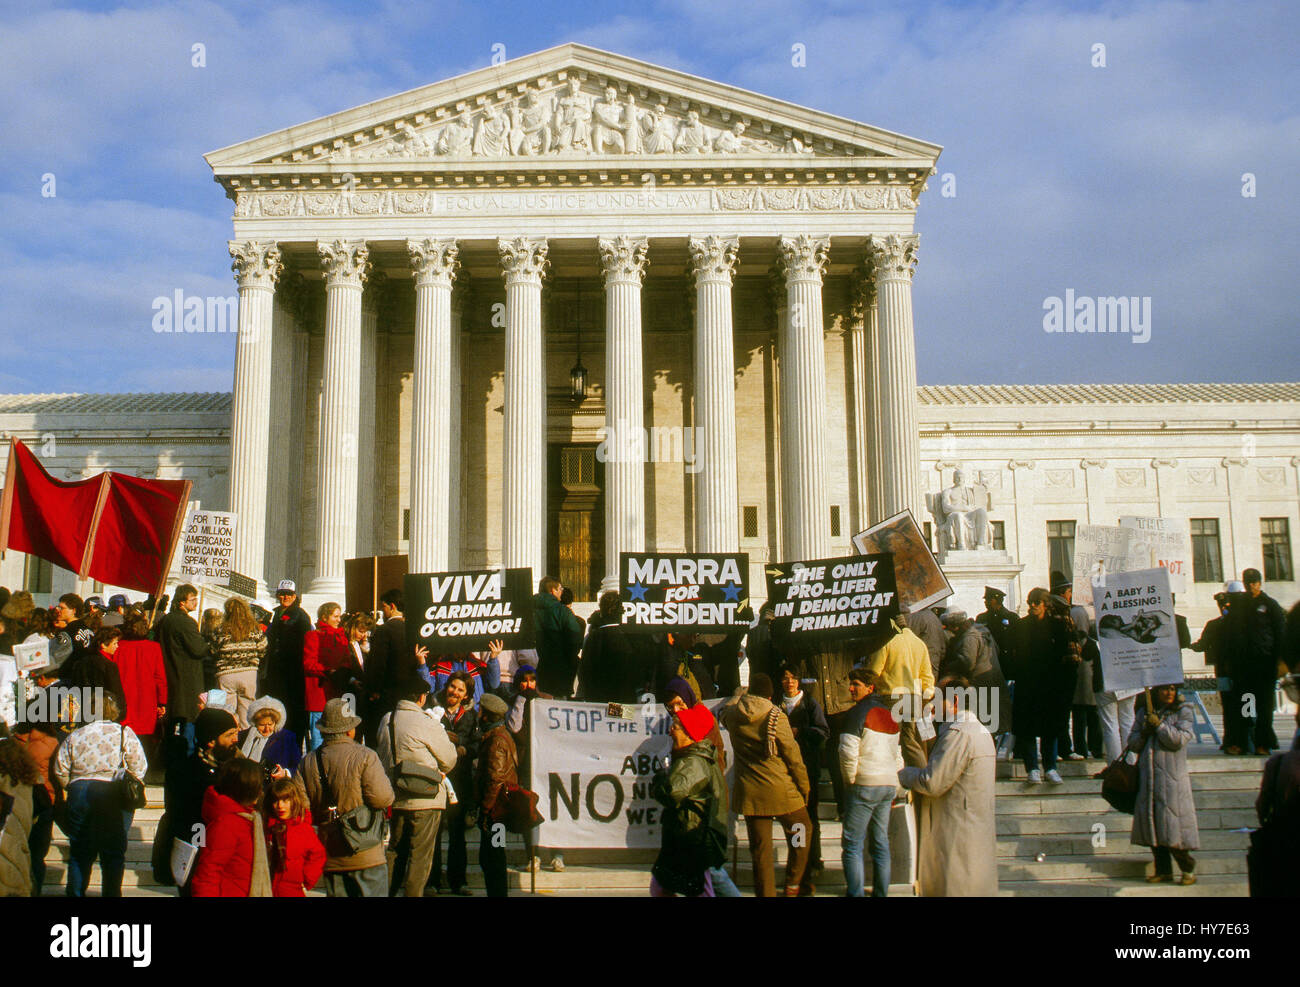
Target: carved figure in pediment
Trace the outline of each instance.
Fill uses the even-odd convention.
[[[674,146],[675,134],[675,122],[669,117],[665,106],[659,104],[645,114],[641,122],[644,152],[653,154],[671,152]]]
[[[796,136],[791,136],[785,143],[782,150],[788,153],[805,154],[809,154],[813,153],[812,147],[804,144],[802,140]]]
[[[529,90],[511,108],[510,152],[516,156],[545,154],[552,149],[552,125],[554,114],[553,100],[542,96],[534,90]]]
[[[501,105],[495,102],[487,105],[478,123],[473,143],[473,154],[477,156],[504,157],[510,155],[510,123]]]
[[[692,109],[688,112],[686,121],[678,133],[674,143],[675,150],[682,153],[708,153],[712,147],[712,141],[707,127],[701,123],[698,112]]]
[[[607,148],[615,153],[625,153],[627,149],[624,133],[623,118],[624,106],[618,101],[617,90],[612,86],[607,86],[602,100],[595,103],[593,110],[593,121],[592,150],[596,153],[606,153]]]
[[[441,131],[437,140],[435,148],[438,154],[453,157],[463,157],[471,155],[473,131],[468,122],[462,117],[455,117]]]
[[[641,154],[645,150],[642,138],[642,114],[637,108],[634,96],[630,93],[626,96],[623,129],[623,134],[626,153],[631,154]]]
[[[714,150],[723,153],[738,153],[759,152],[770,153],[778,150],[777,145],[772,142],[747,136],[745,124],[740,121],[735,121],[730,129],[719,134],[714,142]]]
[[[570,78],[567,82],[567,91],[558,101],[558,105],[555,149],[564,150],[586,151],[591,149],[591,123],[593,110],[591,97],[582,93],[580,89],[580,81],[576,78]]]

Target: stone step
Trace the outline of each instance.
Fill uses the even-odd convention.
[[[1040,815],[1001,813],[995,820],[997,834],[1004,835],[1078,834],[1090,833],[1093,825],[1100,823],[1110,832],[1128,833],[1132,826],[1132,816],[1110,810],[1103,802],[1097,812],[1075,812]],[[1199,829],[1203,834],[1210,831],[1257,827],[1258,821],[1252,804],[1250,808],[1207,810],[1198,806],[1197,817]]]
[[[1128,832],[1125,828],[1120,836],[1109,830],[1105,846],[1095,846],[1091,834],[1067,834],[1001,839],[997,840],[997,851],[1000,861],[1009,862],[1014,859],[1034,860],[1039,854],[1045,854],[1048,860],[1074,859],[1099,855],[1120,855],[1146,852],[1145,848],[1132,845],[1128,838]],[[1201,831],[1200,836],[1201,851],[1234,850],[1244,853],[1249,846],[1249,834],[1229,831]]]
[[[1023,881],[1056,881],[1095,877],[1124,878],[1141,878],[1152,870],[1152,857],[1148,851],[1145,855],[1134,854],[1117,856],[1097,855],[1085,861],[1079,861],[1048,857],[1043,863],[1021,860],[1002,862],[999,867],[999,877],[1010,882]],[[1239,875],[1244,878],[1246,871],[1246,857],[1243,851],[1195,851],[1197,875]]]
[[[1049,782],[1031,783],[1024,779],[1004,780],[996,782],[996,794],[999,798],[1026,795],[1092,794],[1100,796],[1102,780],[1089,777],[1064,777],[1059,785]],[[1238,791],[1250,793],[1252,799],[1259,792],[1261,775],[1241,772],[1201,773],[1189,775],[1193,791]]]
[[[1108,806],[1099,794],[1085,795],[1054,795],[1037,793],[998,799],[996,809],[998,816],[1066,814],[1085,815],[1108,810]],[[1253,808],[1256,793],[1248,791],[1206,791],[1198,794],[1195,799],[1197,811]]]
[[[1187,760],[1189,774],[1213,774],[1227,772],[1241,772],[1254,775],[1258,778],[1266,761],[1262,756],[1230,756],[1219,754],[1201,756],[1190,756]],[[1108,766],[1104,760],[1088,759],[1083,761],[1058,760],[1057,769],[1064,777],[1086,777]],[[999,780],[1018,778],[1023,779],[1027,773],[1022,761],[999,761],[997,765],[997,776]]]
[[[1021,880],[999,880],[998,897],[1247,897],[1249,893],[1248,882],[1242,877],[1231,875],[1198,875],[1197,884],[1187,887],[1171,884],[1148,884],[1143,881],[1118,881],[1112,878],[1079,879],[1062,881]]]

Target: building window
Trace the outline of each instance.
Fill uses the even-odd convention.
[[[52,590],[52,574],[53,566],[51,562],[33,555],[26,555],[24,565],[23,588],[33,594],[49,594]]]
[[[402,540],[410,541],[410,509],[408,508],[403,510],[402,519]]]
[[[992,541],[992,549],[999,551],[1006,551],[1005,538],[1005,523],[1002,521],[990,521]]]
[[[1195,582],[1218,583],[1223,581],[1219,520],[1215,518],[1192,518],[1190,522],[1193,558],[1193,577]]]
[[[1073,572],[1073,557],[1076,521],[1047,521],[1047,535],[1049,554],[1049,571],[1062,573],[1069,579]]]
[[[759,522],[758,507],[754,505],[744,505],[742,509],[743,525],[743,537],[746,539],[759,539]]]
[[[574,446],[561,449],[561,483],[567,490],[596,489],[595,470],[595,446]]]
[[[840,505],[830,505],[830,533],[832,538],[837,538],[841,537],[841,514]]]
[[[1288,582],[1293,581],[1292,558],[1289,534],[1289,522],[1287,518],[1261,518],[1263,573],[1265,582]]]

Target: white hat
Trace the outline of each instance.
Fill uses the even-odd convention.
[[[292,593],[296,595],[296,583],[290,579],[282,579],[279,583],[277,589],[277,596],[283,593]]]
[[[1225,592],[1230,593],[1243,593],[1246,591],[1243,583],[1238,580],[1228,581],[1225,587]]]

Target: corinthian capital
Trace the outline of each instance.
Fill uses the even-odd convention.
[[[366,279],[370,266],[368,255],[368,249],[364,240],[346,241],[341,239],[330,242],[317,241],[317,248],[326,277],[327,285],[340,284],[361,287]]]
[[[917,254],[919,246],[919,235],[913,234],[908,235],[891,234],[884,236],[871,236],[868,241],[868,248],[873,263],[875,279],[877,283],[889,280],[901,280],[910,281],[917,262]]]
[[[738,237],[725,237],[710,235],[703,237],[691,237],[688,244],[691,274],[698,281],[712,281],[730,284],[734,274],[739,243]]]
[[[778,253],[781,272],[787,284],[800,281],[822,282],[825,272],[830,244],[830,236],[817,236],[803,234],[793,237],[781,237],[778,242]]]
[[[609,238],[599,238],[598,244],[603,274],[607,285],[611,283],[630,283],[641,284],[647,264],[648,239],[624,236]]]
[[[459,273],[458,246],[456,239],[443,239],[425,238],[416,240],[407,240],[407,246],[416,286],[431,285],[440,285],[449,288]]]
[[[253,287],[272,289],[283,270],[280,251],[275,241],[245,241],[228,241],[229,251],[233,259],[231,267],[240,288]]]
[[[498,247],[505,283],[509,285],[524,282],[540,283],[548,268],[548,244],[545,238],[514,237],[498,239]]]

